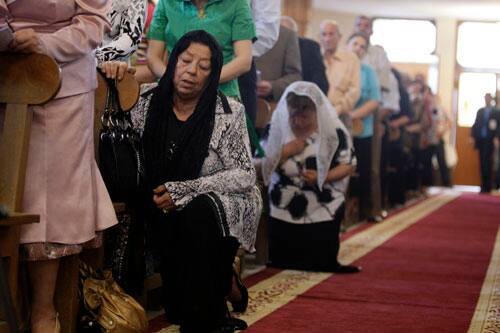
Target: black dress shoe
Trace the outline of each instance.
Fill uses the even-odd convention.
[[[370,217],[366,220],[369,222],[374,223],[378,223],[383,221],[383,218],[382,217],[378,215],[375,215]]]
[[[223,325],[214,329],[209,332],[212,333],[232,333],[236,331],[239,331],[244,330],[248,328],[248,326],[246,322],[240,319],[231,317],[228,317]]]
[[[237,312],[242,313],[246,311],[248,304],[248,291],[246,287],[243,284],[239,276],[236,271],[233,270],[233,274],[236,279],[237,286],[241,296],[240,295],[240,300],[236,301],[229,300],[232,306],[234,312]]]
[[[234,333],[235,331],[235,329],[230,327],[224,326],[213,329],[208,333]]]
[[[244,330],[248,328],[248,326],[246,322],[244,320],[232,317],[228,317],[225,325],[231,327],[232,327],[236,330]]]
[[[343,265],[339,264],[332,269],[332,273],[333,272],[337,274],[348,274],[359,273],[362,269],[361,267],[350,265]]]

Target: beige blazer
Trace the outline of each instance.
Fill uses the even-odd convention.
[[[272,95],[271,100],[277,102],[287,87],[293,82],[302,80],[302,73],[300,51],[298,42],[298,38],[295,32],[281,25],[278,40],[272,49],[262,56],[256,59],[256,63],[257,69],[261,71],[263,80],[271,81],[272,87]]]

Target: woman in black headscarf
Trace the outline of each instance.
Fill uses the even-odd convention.
[[[255,172],[252,163],[242,104],[232,100],[227,100],[218,90],[220,73],[223,63],[221,50],[214,38],[206,32],[200,30],[187,33],[178,42],[170,55],[167,70],[156,88],[143,93],[138,108],[147,113],[143,137],[147,183],[155,206],[153,215],[159,226],[161,241],[163,300],[167,318],[170,322],[181,325],[181,332],[233,332],[236,326],[244,324],[228,317],[225,297],[230,293],[233,278],[232,263],[237,250],[240,245],[247,250],[252,251],[261,207],[260,194],[255,184]]]

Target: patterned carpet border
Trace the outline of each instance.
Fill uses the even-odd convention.
[[[468,333],[496,333],[500,332],[500,227],[497,235],[492,257],[490,263],[481,291],[479,299],[476,308]]]

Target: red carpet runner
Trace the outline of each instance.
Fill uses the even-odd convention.
[[[398,233],[355,262],[363,267],[363,272],[355,275],[326,275],[311,288],[251,325],[246,333],[285,333],[384,332],[467,332],[474,314],[485,276],[489,266],[500,223],[500,198],[496,197],[473,195],[462,195],[434,211]],[[248,279],[250,284],[269,279],[280,271],[266,270]],[[500,327],[494,327],[483,332],[500,332]],[[499,325],[500,317],[496,311],[494,318]],[[266,297],[274,297],[271,290]]]

